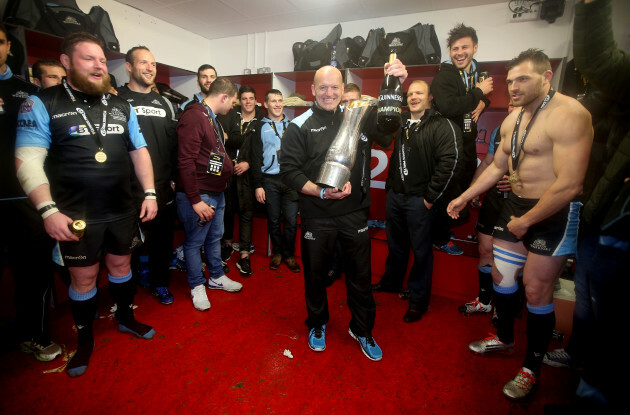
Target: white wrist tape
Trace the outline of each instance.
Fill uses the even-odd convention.
[[[145,189],[144,191],[145,199],[148,200],[156,200],[157,198],[156,190],[154,189]]]
[[[39,203],[39,204],[35,205],[38,212],[42,217],[42,219],[45,219],[55,213],[59,211],[54,202],[50,200]]]
[[[47,149],[40,147],[18,147],[15,151],[15,157],[23,162],[17,170],[17,177],[24,191],[28,195],[36,188],[44,184],[50,184],[43,168],[45,159],[47,155]]]

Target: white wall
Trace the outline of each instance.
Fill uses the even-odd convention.
[[[477,59],[482,61],[509,60],[521,51],[530,47],[543,48],[551,58],[566,57],[569,51],[573,16],[573,2],[569,0],[563,16],[551,24],[544,21],[509,23],[509,12],[507,2],[482,6],[365,20],[342,22],[343,37],[360,35],[366,37],[370,28],[383,27],[386,32],[404,30],[418,22],[434,24],[441,44],[443,60],[447,58],[446,39],[448,31],[459,22],[475,27],[479,38],[479,48]],[[274,72],[293,71],[293,59],[291,49],[294,42],[310,39],[322,40],[335,25],[331,24],[220,39],[211,41],[211,58],[221,74],[240,74],[245,67],[257,68],[269,65]]]
[[[258,33],[213,40],[209,40],[150,16],[136,9],[111,0],[77,0],[78,5],[86,12],[94,5],[101,5],[110,15],[123,52],[139,43],[149,47],[160,62],[193,71],[203,63],[213,63],[220,75],[230,75],[241,74],[244,68],[256,68],[268,66],[275,72],[293,71],[293,59],[291,49],[294,42],[308,39],[321,40],[333,28],[335,24],[314,26],[266,33]],[[481,6],[374,19],[342,22],[343,36],[366,36],[370,28],[382,27],[389,32],[407,28],[418,22],[434,24],[442,47],[443,60],[448,56],[445,43],[448,31],[457,23],[463,22],[476,28],[479,38],[479,50],[476,58],[481,61],[509,60],[522,50],[531,47],[543,48],[551,58],[571,57],[571,37],[575,0],[567,0],[564,15],[552,24],[543,21],[510,23],[507,2]],[[613,18],[616,37],[620,47],[630,50],[630,2],[626,0],[613,0]],[[194,90],[197,84],[180,80],[185,88]]]
[[[77,4],[87,14],[92,6],[98,5],[102,7],[108,12],[118,39],[120,43],[120,50],[124,53],[133,46],[143,45],[149,48],[159,62],[169,65],[189,70],[196,71],[200,65],[208,62],[210,58],[210,41],[202,37],[149,15],[136,9],[111,0],[77,0]]]

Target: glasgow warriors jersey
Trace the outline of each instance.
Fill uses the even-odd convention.
[[[126,84],[118,89],[118,96],[126,100],[134,109],[142,132],[145,138],[152,161],[156,188],[162,188],[170,186],[170,181],[176,178],[175,170],[177,161],[177,136],[176,132],[177,122],[175,112],[170,102],[154,91],[147,93],[140,93],[130,90]]]
[[[135,213],[135,206],[131,192],[131,177],[134,171],[128,152],[147,146],[139,127],[136,115],[127,102],[117,96],[109,94],[101,98],[87,95],[71,89],[77,101],[73,103],[62,85],[47,88],[37,96],[31,96],[23,103],[19,114],[16,147],[36,146],[49,149],[45,165],[53,199],[61,211],[73,219],[84,219],[89,223],[105,222]],[[92,135],[82,116],[77,112],[77,108],[83,111],[94,128],[100,131],[97,137]],[[96,155],[99,150],[99,140],[106,157],[106,161],[98,161]],[[105,116],[106,129],[100,128]]]
[[[15,165],[15,141],[18,111],[21,104],[28,96],[36,93],[38,89],[35,85],[29,83],[13,75],[8,65],[5,74],[0,74],[0,97],[3,102],[0,111],[0,199],[21,197],[26,199],[26,197],[17,179]]]

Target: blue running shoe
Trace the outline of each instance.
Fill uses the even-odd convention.
[[[325,342],[325,324],[320,327],[313,328],[309,331],[308,344],[310,349],[314,351],[324,351],[326,347]]]
[[[173,303],[174,302],[174,298],[172,294],[168,288],[166,287],[156,287],[151,290],[151,294],[156,297],[161,304],[165,305],[169,305]]]
[[[136,327],[119,323],[118,328],[120,332],[133,334],[140,338],[149,339],[153,338],[157,332],[151,327],[134,321]]]
[[[363,337],[355,335],[352,331],[352,329],[349,329],[349,333],[351,337],[358,341],[365,356],[374,361],[378,361],[382,359],[382,351],[380,347],[376,343],[372,337]]]
[[[441,246],[433,245],[434,248],[441,251],[445,252],[450,255],[461,255],[463,254],[463,250],[456,245],[451,241],[450,241],[446,244]]]
[[[142,265],[140,270],[139,277],[139,285],[146,288],[151,286],[150,285],[150,276],[148,266],[144,265]]]

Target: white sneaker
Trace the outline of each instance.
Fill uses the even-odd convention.
[[[242,284],[241,284],[230,279],[224,275],[215,279],[209,277],[208,284],[208,288],[212,289],[223,290],[230,292],[239,292],[242,288]]]
[[[200,311],[206,311],[210,309],[211,305],[208,299],[206,292],[205,286],[203,284],[197,286],[191,290],[191,297],[195,308]]]

